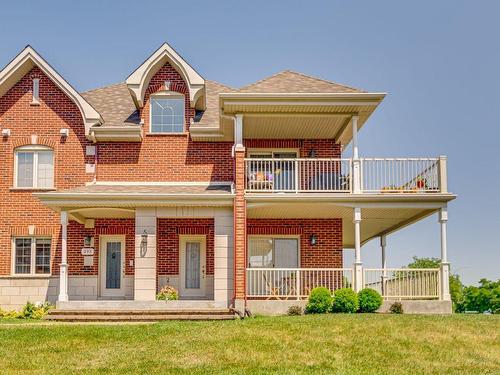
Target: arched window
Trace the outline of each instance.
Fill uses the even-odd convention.
[[[150,103],[150,133],[180,133],[184,132],[184,123],[185,99],[183,95],[176,93],[162,93],[151,96]]]
[[[21,188],[37,188],[41,189],[54,187],[54,163],[53,150],[48,147],[37,145],[30,145],[17,148],[15,152],[14,183],[14,187]]]

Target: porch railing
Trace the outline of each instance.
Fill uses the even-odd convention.
[[[298,299],[308,297],[310,292],[313,288],[321,286],[332,290],[353,286],[353,270],[350,268],[247,268],[247,296],[255,298],[276,298],[281,299],[294,298]]]
[[[350,159],[299,158],[295,159],[246,159],[246,189],[250,191],[259,192],[306,192],[310,191],[333,192],[350,192],[351,186],[350,178],[351,168],[351,163]]]
[[[391,299],[440,299],[440,269],[404,269],[389,268],[387,269],[364,269],[363,284],[365,288],[371,288],[377,290],[384,298]]]
[[[446,157],[438,158],[377,158],[345,159],[306,158],[286,159],[273,159],[253,158],[245,159],[246,175],[246,190],[250,192],[301,192],[366,193],[430,193],[447,192]]]
[[[298,299],[307,298],[314,287],[325,287],[333,291],[342,288],[354,288],[354,273],[352,268],[247,268],[247,297],[252,298],[279,299]],[[416,269],[400,268],[372,269],[364,268],[363,273],[363,288],[371,288],[376,290],[386,299],[440,299],[440,269]]]

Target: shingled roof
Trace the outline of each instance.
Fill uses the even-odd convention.
[[[239,89],[238,92],[249,93],[363,93],[364,91],[344,85],[295,72],[289,70],[285,70],[266,78],[246,86]]]
[[[139,125],[140,121],[139,112],[136,107],[125,82],[108,86],[88,91],[81,94],[101,115],[103,117],[105,126],[116,126]]]
[[[219,93],[226,93],[342,93],[364,93],[365,91],[288,70],[285,70],[239,89],[235,89],[217,82],[209,80],[205,81],[206,97],[206,108],[195,121],[197,125],[212,125],[219,122]],[[125,82],[124,82],[88,91],[81,94],[101,115],[104,120],[103,126],[136,126],[140,124],[139,112],[136,108],[133,100]]]

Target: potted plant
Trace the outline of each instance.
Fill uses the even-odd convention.
[[[159,300],[167,301],[178,300],[178,293],[177,289],[171,286],[167,285],[162,287],[158,294],[156,295],[156,299]]]

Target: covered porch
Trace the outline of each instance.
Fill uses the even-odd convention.
[[[292,267],[281,266],[287,262],[280,261],[279,265],[256,267],[249,262],[246,271],[246,293],[247,305],[258,311],[272,312],[269,306],[273,306],[282,312],[284,307],[294,304],[304,304],[310,292],[314,287],[323,286],[333,291],[340,288],[351,288],[356,291],[366,288],[376,289],[386,301],[404,301],[412,306],[420,306],[418,301],[427,301],[426,309],[436,301],[435,306],[444,306],[445,311],[451,309],[449,289],[449,269],[446,232],[447,218],[447,198],[432,195],[426,198],[404,195],[370,198],[351,199],[334,194],[312,197],[290,198],[284,195],[247,194],[247,213],[249,220],[280,218],[280,220],[315,219],[319,222],[335,218],[341,221],[341,251],[354,250],[355,260],[353,264],[345,264],[331,261],[310,263],[294,262]],[[391,234],[433,214],[437,214],[441,235],[439,239],[441,267],[433,269],[388,268],[387,263],[387,247]],[[300,241],[309,247],[311,257],[326,259],[329,255],[316,244],[326,243],[330,252],[338,246],[330,242],[335,235],[335,230],[323,231],[317,225],[313,230],[302,234],[304,238]],[[364,267],[362,245],[373,240],[380,242],[380,266],[375,268]],[[254,252],[249,241],[249,257]]]
[[[90,309],[109,306],[128,308],[133,307],[155,309],[166,307],[205,308],[228,308],[232,295],[232,241],[233,231],[231,187],[226,185],[166,186],[134,186],[102,185],[96,184],[73,191],[40,193],[38,198],[60,214],[61,222],[60,255],[57,306],[68,308],[81,306]],[[161,287],[169,285],[178,291],[178,301],[156,301],[156,296]]]

